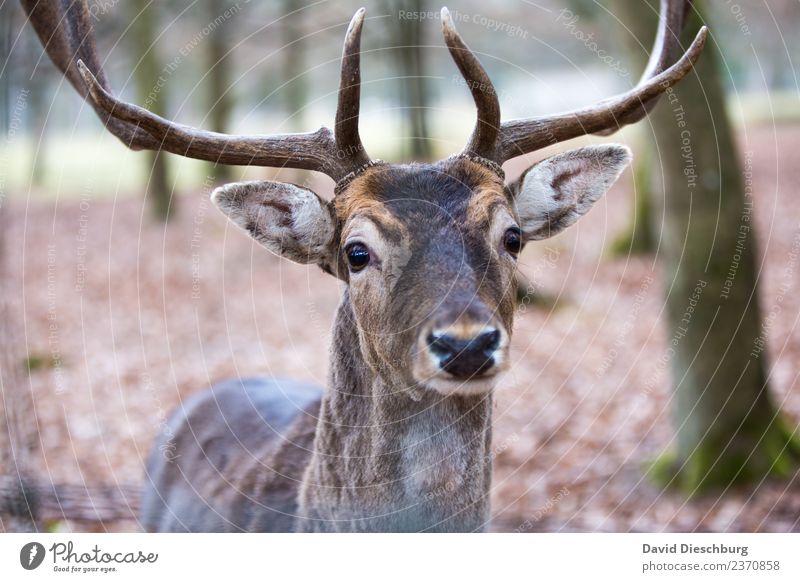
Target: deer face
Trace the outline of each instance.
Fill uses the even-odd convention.
[[[537,163],[509,186],[492,166],[462,155],[434,164],[372,165],[350,180],[330,203],[308,190],[294,185],[271,182],[250,182],[227,185],[214,192],[213,200],[227,216],[269,250],[299,263],[314,263],[346,283],[363,357],[372,370],[394,384],[413,385],[447,394],[484,392],[492,388],[498,375],[509,364],[508,348],[513,320],[515,293],[514,275],[518,256],[526,242],[551,237],[575,222],[607,190],[630,160],[630,152],[624,146],[608,145],[580,148]]]
[[[339,272],[344,273],[360,335],[362,353],[371,366],[394,380],[429,387],[445,393],[483,390],[508,362],[507,351],[514,304],[513,270],[522,240],[500,177],[473,161],[458,158],[433,165],[374,167],[355,180],[336,200],[335,210],[343,229],[338,240]]]

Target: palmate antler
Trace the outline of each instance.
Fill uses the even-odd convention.
[[[370,159],[363,148],[358,129],[360,90],[360,40],[365,10],[360,8],[352,19],[345,37],[334,131],[324,127],[312,133],[279,134],[247,136],[214,133],[168,121],[139,106],[122,101],[113,96],[96,54],[94,35],[86,0],[22,0],[22,4],[51,59],[92,106],[110,131],[131,149],[159,149],[187,157],[212,161],[220,164],[286,167],[321,171],[337,181],[369,163]],[[555,115],[502,122],[498,97],[486,72],[458,34],[447,9],[442,9],[443,34],[448,48],[470,89],[478,111],[478,122],[463,152],[500,164],[507,160],[584,134],[611,133],[643,118],[665,91],[683,78],[692,68],[704,46],[707,30],[703,27],[687,51],[670,67],[680,48],[677,41],[692,0],[661,0],[659,27],[650,61],[639,84],[631,91],[586,108]]]
[[[139,106],[122,101],[113,96],[97,57],[94,35],[86,0],[22,0],[22,4],[48,55],[81,95],[89,101],[110,132],[132,149],[158,149],[187,157],[211,161],[221,164],[299,168],[320,171],[337,180],[370,161],[359,138],[358,128],[360,85],[360,39],[364,16],[364,8],[356,12],[345,36],[338,101],[334,131],[324,127],[312,133],[279,134],[248,136],[219,134],[175,123],[162,118]]]
[[[482,157],[499,164],[518,156],[583,135],[597,133],[610,134],[624,126],[641,120],[655,104],[660,96],[690,72],[703,49],[707,34],[706,26],[700,30],[690,47],[676,63],[669,67],[680,50],[679,37],[692,0],[661,0],[659,26],[653,50],[647,67],[637,86],[630,91],[586,108],[554,115],[501,122],[500,108],[497,94],[484,69],[457,33],[447,8],[442,8],[442,29],[448,49],[469,86],[478,111],[478,121],[464,152]]]

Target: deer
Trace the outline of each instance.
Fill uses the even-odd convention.
[[[21,1],[50,59],[96,112],[105,127],[131,149],[156,149],[216,163],[313,170],[331,177],[336,185],[331,201],[303,186],[272,181],[230,183],[214,190],[210,198],[224,215],[267,250],[296,263],[315,265],[344,285],[334,319],[327,389],[297,381],[256,377],[219,382],[183,401],[155,441],[147,465],[139,520],[146,531],[191,532],[474,532],[487,530],[490,523],[492,399],[510,362],[509,346],[515,311],[517,260],[526,244],[552,237],[575,223],[606,193],[632,159],[631,150],[620,144],[588,145],[539,160],[512,181],[505,181],[504,162],[586,134],[610,134],[645,117],[661,95],[692,71],[706,41],[704,27],[684,52],[678,41],[691,2],[684,0],[661,0],[658,30],[647,69],[633,89],[592,105],[557,115],[502,121],[498,94],[480,62],[458,34],[447,8],[440,10],[445,45],[469,88],[478,118],[463,150],[436,163],[391,163],[368,157],[359,134],[361,34],[366,10],[357,10],[345,34],[334,128],[307,133],[226,136],[172,122],[114,96],[100,64],[86,1]]]

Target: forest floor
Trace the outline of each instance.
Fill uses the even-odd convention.
[[[340,295],[340,285],[318,270],[289,263],[261,250],[210,205],[207,191],[179,198],[177,218],[166,227],[151,220],[149,209],[138,197],[112,198],[88,189],[82,198],[59,203],[16,200],[9,205],[7,286],[10,293],[21,388],[33,391],[41,457],[36,462],[43,478],[88,485],[141,483],[146,454],[167,413],[182,400],[214,381],[231,376],[274,375],[325,382],[332,317]],[[493,530],[502,531],[800,531],[800,475],[687,499],[682,493],[657,488],[643,475],[645,466],[671,445],[669,367],[661,363],[666,351],[662,278],[657,256],[609,258],[606,253],[631,216],[631,187],[629,174],[581,223],[555,239],[528,246],[519,263],[540,294],[557,298],[553,305],[521,308],[516,319],[512,370],[494,398]],[[781,309],[769,331],[768,367],[772,396],[793,426],[800,424],[800,389],[797,379],[800,344],[800,276],[792,271],[792,246],[800,236],[800,165],[800,125],[777,128],[764,127],[739,136],[742,152],[751,152],[763,312]],[[137,530],[134,519],[103,524],[100,530]],[[59,528],[81,530],[86,526],[63,522]]]

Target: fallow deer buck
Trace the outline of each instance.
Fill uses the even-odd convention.
[[[86,2],[22,0],[31,20],[51,59],[95,109],[108,129],[131,148],[160,150],[224,164],[301,168],[325,173],[337,182],[331,202],[298,185],[265,181],[228,184],[211,195],[219,209],[268,250],[299,263],[314,264],[346,284],[335,318],[329,389],[270,379],[230,380],[185,401],[155,445],[149,461],[141,518],[145,529],[155,531],[472,531],[485,530],[490,518],[492,390],[509,362],[509,343],[515,306],[514,280],[517,257],[526,243],[551,237],[577,221],[603,195],[630,161],[630,151],[622,145],[594,145],[559,154],[532,165],[516,182],[504,183],[504,161],[583,134],[609,133],[643,118],[661,94],[691,71],[706,41],[704,28],[681,58],[678,39],[689,4],[683,0],[662,0],[658,32],[647,70],[635,89],[587,108],[552,116],[501,122],[499,99],[483,67],[457,34],[447,8],[440,13],[445,42],[470,90],[477,109],[477,122],[464,151],[436,163],[392,164],[368,158],[359,137],[360,45],[364,9],[356,11],[345,37],[334,131],[324,128],[312,133],[248,136],[221,135],[173,123],[112,96],[98,60]]]

